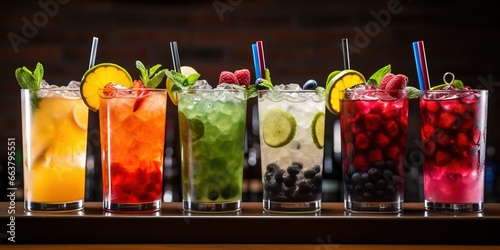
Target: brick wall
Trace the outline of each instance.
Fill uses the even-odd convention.
[[[500,138],[494,126],[499,123],[494,111],[500,99],[495,82],[500,82],[500,52],[498,45],[500,17],[492,1],[478,0],[462,4],[455,1],[368,0],[348,1],[293,0],[287,1],[242,0],[172,1],[117,1],[41,0],[37,1],[3,1],[0,5],[0,28],[2,36],[0,47],[0,73],[5,81],[0,92],[0,137],[3,142],[15,137],[20,150],[22,145],[19,88],[14,77],[14,69],[22,65],[31,68],[39,61],[45,66],[45,79],[52,83],[62,84],[72,79],[80,79],[88,66],[92,36],[100,37],[96,62],[115,62],[129,70],[135,78],[138,74],[133,63],[138,59],[149,65],[160,63],[168,68],[172,68],[169,41],[178,40],[182,64],[194,66],[208,81],[216,82],[220,71],[253,68],[250,44],[263,39],[267,66],[271,69],[274,83],[303,82],[313,77],[322,85],[330,72],[343,67],[340,40],[345,37],[349,38],[351,46],[351,67],[369,75],[379,68],[390,63],[394,71],[408,75],[412,86],[418,86],[411,43],[417,40],[425,40],[431,80],[434,84],[440,83],[445,72],[452,71],[467,84],[490,89],[488,144],[499,148]],[[419,137],[418,104],[412,100],[410,110],[410,130],[408,152],[418,149],[419,145],[413,142]],[[96,152],[99,146],[96,137],[95,114],[91,114],[90,144]],[[330,114],[327,118],[327,141],[332,141],[332,123],[338,118]],[[420,187],[412,183],[407,198],[420,199]],[[168,111],[170,120],[176,122],[176,107],[170,104]],[[411,171],[418,172],[418,164],[413,166]],[[418,184],[418,179],[407,179]],[[172,164],[178,167],[178,160]]]

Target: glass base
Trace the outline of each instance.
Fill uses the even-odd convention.
[[[317,212],[321,210],[321,200],[305,202],[277,202],[269,200],[263,200],[263,209],[268,212],[285,213],[313,213]]]
[[[193,202],[183,200],[183,209],[188,212],[199,212],[214,213],[221,212],[219,213],[226,212],[233,212],[240,211],[241,209],[241,203],[238,199],[238,201],[230,202],[218,202],[220,203],[212,202]]]
[[[482,202],[478,203],[446,203],[432,202],[425,200],[425,208],[426,210],[435,211],[439,211],[460,212],[482,212],[483,210],[483,204]]]
[[[403,203],[402,201],[394,202],[365,202],[347,201],[348,200],[344,201],[344,208],[349,211],[352,212],[376,213],[398,213],[402,211],[403,209]]]
[[[103,201],[103,206],[104,210],[108,212],[129,213],[140,213],[155,212],[160,210],[161,208],[161,200],[157,200],[157,201],[142,203],[115,203],[107,201]]]
[[[79,200],[79,201],[60,203],[45,203],[35,202],[25,201],[24,206],[25,206],[25,210],[35,212],[67,212],[78,211],[83,209],[83,204],[84,204],[83,200]]]

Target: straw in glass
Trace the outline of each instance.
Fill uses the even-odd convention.
[[[342,41],[342,49],[343,55],[344,69],[350,69],[350,60],[349,55],[348,40],[347,38],[343,38]]]
[[[257,41],[256,43],[258,51],[259,64],[260,68],[261,78],[266,78],[265,69],[266,71],[265,59],[264,55],[263,42],[261,41]]]
[[[252,44],[252,49],[253,59],[255,71],[256,80],[257,79],[261,78],[260,64],[258,52],[257,44]]]
[[[417,44],[419,49],[420,65],[422,73],[423,81],[424,85],[426,90],[430,89],[430,81],[428,71],[426,56],[425,50],[424,43],[423,41],[418,41]]]
[[[92,45],[91,49],[89,65],[89,69],[91,68],[95,65],[95,61],[97,49],[98,43],[98,39],[97,37],[93,37]]]
[[[173,63],[173,67],[175,71],[181,73],[181,67],[179,55],[177,44],[176,40],[169,43],[171,44],[170,45],[171,51]]]
[[[418,42],[413,42],[412,45],[414,54],[416,70],[420,89],[423,90],[427,90],[426,85],[424,82],[424,78],[421,67],[421,62],[419,49]]]

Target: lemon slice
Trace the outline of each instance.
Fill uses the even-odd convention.
[[[268,110],[263,118],[262,131],[263,139],[266,144],[267,145],[274,148],[285,146],[287,144],[294,138],[297,124],[295,119],[292,115],[285,111],[277,108]]]
[[[99,89],[102,89],[107,84],[111,82],[119,84],[127,88],[131,88],[133,86],[132,79],[128,72],[122,67],[112,63],[101,63],[90,68],[84,75],[81,84],[81,93],[84,103],[88,106],[90,110],[95,111],[99,110]]]
[[[340,114],[340,91],[347,89],[359,84],[364,84],[366,81],[363,75],[359,72],[355,70],[347,69],[349,70],[343,70],[334,75],[326,85],[326,106],[330,112],[336,115]],[[332,74],[336,72],[332,72]]]
[[[318,149],[322,149],[324,146],[324,134],[325,114],[322,112],[318,112],[314,117],[311,123],[311,127],[312,137],[314,143]]]
[[[88,120],[88,110],[87,106],[80,102],[73,107],[72,113],[73,117],[73,118],[75,122],[78,127],[85,131],[87,130]]]
[[[169,97],[171,100],[173,104],[177,106],[178,101],[175,93],[176,87],[175,83],[168,77],[167,76],[166,82],[166,86]],[[195,69],[189,66],[181,66],[180,71],[181,69],[181,73],[187,77],[189,75],[198,73]]]

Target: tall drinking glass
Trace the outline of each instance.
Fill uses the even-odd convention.
[[[103,186],[103,206],[106,211],[115,212],[152,212],[157,211],[161,208],[162,192],[165,128],[166,117],[167,93],[165,89],[113,89],[113,94],[101,94],[99,113],[101,145]]]
[[[399,212],[403,210],[404,192],[404,171],[408,117],[408,99],[406,90],[354,89],[348,89],[341,92],[340,105],[340,115],[341,131],[344,202],[345,209],[352,212]]]
[[[424,177],[424,190],[425,206],[426,210],[462,211],[479,212],[483,210],[484,190],[485,158],[487,108],[488,94],[486,90],[430,90],[421,92],[420,104],[421,120],[421,132],[424,157],[423,173]]]
[[[24,177],[24,203],[26,211],[73,211],[82,209],[83,205],[85,189],[85,171],[87,136],[88,110],[81,97],[79,88],[65,88],[21,89]]]
[[[181,145],[182,167],[182,183],[183,210],[190,212],[224,212],[239,211],[241,207],[243,173],[247,96],[246,90],[226,89],[190,89],[177,93],[178,105],[178,115]]]
[[[324,136],[325,106],[324,92],[312,90],[260,90],[258,94],[258,104],[263,188],[263,210],[272,212],[307,213],[316,212],[321,209],[322,179]]]

